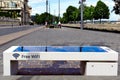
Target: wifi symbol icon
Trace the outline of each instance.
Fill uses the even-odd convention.
[[[21,55],[17,53],[16,53],[12,55],[14,56],[13,57],[16,59]]]

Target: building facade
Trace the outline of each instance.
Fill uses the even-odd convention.
[[[14,12],[14,11],[18,14],[16,15],[20,15],[16,17],[20,20],[21,24],[24,24],[22,25],[27,24],[28,24],[30,20],[31,9],[33,9],[29,6],[28,5],[28,0],[0,0],[0,7],[1,11],[9,11]]]

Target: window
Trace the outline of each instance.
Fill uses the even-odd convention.
[[[9,5],[9,7],[13,8],[17,8],[17,4],[14,2],[10,2]]]

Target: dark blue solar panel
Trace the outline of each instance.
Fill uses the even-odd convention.
[[[13,52],[45,52],[45,47],[43,46],[37,46],[39,47],[35,46],[37,47],[31,46],[25,46],[23,47],[19,47]]]
[[[23,47],[19,47],[13,52],[107,52],[107,51],[97,46],[82,46],[84,47],[76,46],[25,46]]]
[[[99,47],[95,46],[84,46],[86,47],[82,47],[82,52],[107,52],[107,51]]]
[[[52,47],[51,46],[47,47],[48,51],[51,52],[80,52],[80,47],[76,46],[68,46],[70,47],[66,46],[56,46]]]

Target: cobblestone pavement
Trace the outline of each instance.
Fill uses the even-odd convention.
[[[45,45],[62,46],[80,46],[87,45],[102,46],[106,46],[112,48],[114,50],[118,51],[120,54],[120,35],[115,33],[102,32],[92,31],[84,30],[82,31],[78,29],[71,29],[67,28],[57,29],[48,29],[44,28],[46,29],[42,29],[38,31],[31,33],[30,34],[19,39],[13,41],[9,43],[2,46],[0,46],[0,62],[1,60],[0,68],[0,73],[2,76],[2,69],[1,71],[2,67],[1,66],[3,65],[2,62],[2,52],[6,49],[12,46],[18,46],[16,45],[27,46],[41,46]],[[23,68],[28,67],[29,67],[29,69],[32,62],[23,63],[25,62],[20,62],[20,68],[25,67]],[[79,68],[79,61],[78,63],[77,61],[75,65],[73,63],[74,62],[67,62],[66,66],[69,66],[70,64],[74,65],[74,66],[78,66],[77,68]],[[109,79],[116,80],[114,79],[119,80],[118,78],[113,78],[115,77],[110,78],[109,76],[108,80]],[[40,65],[41,62],[38,61],[36,66]],[[119,63],[119,76],[120,74],[120,61]],[[102,80],[106,80],[108,79],[107,78],[102,78]],[[43,62],[43,64],[46,63],[48,62]],[[84,79],[82,80],[86,80],[88,78]],[[19,79],[17,80],[21,80],[23,79]],[[66,67],[63,65],[62,65],[62,66]],[[63,76],[62,79],[64,79]],[[97,78],[93,79],[96,80],[96,79]],[[52,61],[51,63],[53,63]],[[46,79],[45,77],[44,79]],[[67,79],[69,79],[68,77]],[[32,80],[31,78],[30,80]],[[24,64],[26,65],[23,65]],[[74,77],[73,78],[74,80]],[[89,77],[88,79],[89,80]]]

